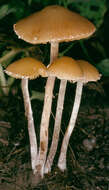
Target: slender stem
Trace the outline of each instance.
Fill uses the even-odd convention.
[[[57,42],[51,42],[51,46],[50,55],[50,64],[57,58],[59,49],[59,43]]]
[[[63,171],[66,169],[66,157],[68,145],[70,138],[71,135],[73,131],[76,121],[80,105],[82,92],[83,84],[82,82],[77,82],[77,85],[75,99],[74,104],[71,116],[68,127],[65,133],[64,139],[63,140],[60,154],[58,162],[58,166],[62,172]]]
[[[30,146],[31,158],[32,167],[34,174],[35,172],[35,170],[37,158],[37,142],[35,133],[35,129],[34,125],[33,116],[31,105],[29,94],[28,87],[28,79],[22,79],[21,85],[22,89],[23,96],[24,100],[24,105],[27,118],[28,122],[28,130],[30,142]]]
[[[46,85],[45,92],[44,105],[42,115],[40,130],[40,145],[38,158],[37,163],[36,170],[37,174],[39,174],[43,179],[44,171],[44,167],[46,159],[46,156],[48,148],[48,129],[50,116],[52,103],[53,91],[55,81],[55,77],[48,77],[48,79]],[[58,47],[59,47],[58,43],[54,42],[52,42],[51,45],[50,59],[50,63],[57,57],[58,53]]]
[[[61,80],[59,92],[57,104],[56,115],[54,127],[53,137],[52,139],[52,143],[51,145],[49,154],[47,160],[45,167],[45,173],[47,173],[51,171],[51,167],[55,156],[58,144],[60,129],[62,116],[64,101],[65,93],[67,82],[67,80],[63,80],[65,79]]]

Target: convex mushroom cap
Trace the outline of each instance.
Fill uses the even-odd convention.
[[[95,32],[95,26],[89,21],[85,18],[76,13],[69,10],[63,7],[56,5],[51,5],[53,6],[48,6],[40,11],[33,14],[21,20],[15,24],[14,25],[14,30],[19,37],[20,38],[30,43],[37,44],[42,43],[53,42],[57,42],[70,41],[77,40],[89,37],[91,35]]]
[[[48,67],[47,70],[49,76],[54,76],[60,79],[63,79],[68,80],[74,82],[75,82],[82,79],[83,75],[79,65],[75,62],[77,61],[71,58],[72,57],[63,56],[63,57],[55,59]]]
[[[88,62],[83,60],[76,60],[78,65],[79,65],[81,70],[82,70],[83,76],[82,82],[85,83],[89,82],[90,81],[96,81],[100,79],[101,75],[102,74],[99,74],[98,70],[95,68],[97,67],[95,67]]]
[[[13,77],[21,79],[22,78],[27,78],[32,79],[36,78],[40,75],[44,77],[48,76],[47,75],[46,68],[43,64],[43,63],[33,58],[29,57],[24,57],[26,58],[23,58],[14,62],[7,67],[5,71],[7,74]]]

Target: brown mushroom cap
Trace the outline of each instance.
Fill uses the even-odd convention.
[[[90,81],[95,81],[99,80],[101,76],[96,68],[88,62],[83,60],[76,60],[78,65],[79,65],[82,71],[84,76],[82,80],[85,84],[86,83]]]
[[[54,61],[48,66],[48,75],[50,76],[54,76],[60,79],[64,79],[69,80],[73,82],[75,82],[79,80],[81,80],[83,75],[82,72],[80,68],[74,59],[70,58],[72,57],[62,56],[64,57],[58,58]]]
[[[58,42],[68,41],[77,40],[89,37],[91,35],[95,32],[95,26],[89,21],[85,18],[76,13],[69,10],[63,7],[57,5],[53,5],[47,7],[40,11],[29,16],[28,17],[23,19],[14,25],[14,29],[16,33],[19,37],[20,38],[30,43],[37,44],[42,43],[53,42],[57,41]]]
[[[14,62],[7,67],[5,71],[7,74],[13,77],[21,79],[22,78],[27,78],[32,79],[36,78],[40,75],[44,77],[48,76],[47,75],[46,71],[46,67],[42,64],[43,63],[33,58],[29,57],[24,57],[26,58],[23,58]]]

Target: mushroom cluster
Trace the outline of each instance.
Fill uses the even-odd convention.
[[[93,70],[93,66],[92,66],[84,61],[77,61],[69,57],[64,57],[58,58],[59,44],[61,42],[65,42],[83,39],[88,37],[92,35],[95,31],[95,26],[89,21],[85,18],[76,13],[69,10],[63,7],[57,5],[53,5],[44,8],[40,11],[33,14],[17,22],[14,26],[14,30],[18,37],[30,43],[35,44],[45,44],[49,42],[51,44],[50,55],[50,63],[47,68],[40,62],[29,57],[28,58],[24,58],[13,63],[6,69],[6,73],[13,77],[22,79],[22,89],[24,100],[25,111],[28,121],[28,129],[30,140],[32,167],[34,174],[39,176],[43,179],[44,173],[50,172],[54,157],[55,156],[58,144],[63,109],[64,99],[67,81],[77,82],[77,88],[74,106],[70,121],[66,132],[63,141],[58,163],[59,168],[62,170],[66,169],[66,155],[68,143],[75,124],[76,119],[79,107],[81,97],[82,87],[85,82],[96,80],[99,79],[99,75],[96,70],[94,76],[96,77],[93,79],[92,74],[90,75],[89,69]],[[34,121],[33,121],[31,104],[30,102],[28,88],[28,79],[33,79],[40,75],[44,77],[48,77],[45,89],[45,93],[43,110],[42,115],[40,127],[40,141],[39,150],[37,147],[37,143],[34,126]],[[53,136],[50,151],[47,159],[48,143],[48,130],[51,110],[53,93],[54,86],[56,77],[61,80],[58,99],[57,106],[55,122]],[[84,67],[86,70],[85,72]]]

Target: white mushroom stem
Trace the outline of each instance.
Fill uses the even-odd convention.
[[[51,42],[50,56],[50,64],[58,57],[59,45],[59,43],[57,42]],[[48,77],[48,79],[49,79],[49,78]]]
[[[43,179],[44,171],[44,167],[46,159],[46,156],[48,148],[48,132],[49,122],[51,111],[52,102],[53,92],[54,85],[55,81],[55,77],[53,77],[49,76],[47,81],[45,89],[44,105],[43,109],[41,122],[40,131],[40,145],[38,157],[36,169],[37,174],[39,174]],[[52,42],[51,45],[50,59],[50,63],[56,58],[58,54],[58,50],[59,44],[56,42]]]
[[[58,166],[61,171],[64,171],[66,168],[66,157],[68,145],[70,138],[71,135],[73,131],[76,121],[80,105],[82,92],[83,84],[83,82],[77,82],[77,85],[75,99],[74,104],[71,116],[68,126],[67,131],[66,129],[65,135],[63,140],[60,154],[58,162]]]
[[[58,144],[60,129],[62,116],[64,101],[65,94],[67,82],[67,80],[62,79],[60,83],[59,93],[58,98],[57,104],[56,115],[55,119],[54,130],[53,134],[52,143],[50,149],[50,150],[47,160],[45,167],[45,171],[43,172],[47,173],[51,171],[51,167],[53,163],[53,162],[56,152]]]
[[[29,94],[28,87],[28,79],[24,78],[26,79],[22,79],[21,84],[24,101],[24,104],[26,116],[28,121],[28,129],[30,144],[30,145],[31,161],[33,173],[35,173],[35,170],[37,158],[37,143],[35,131],[34,125],[33,116],[31,105]]]

